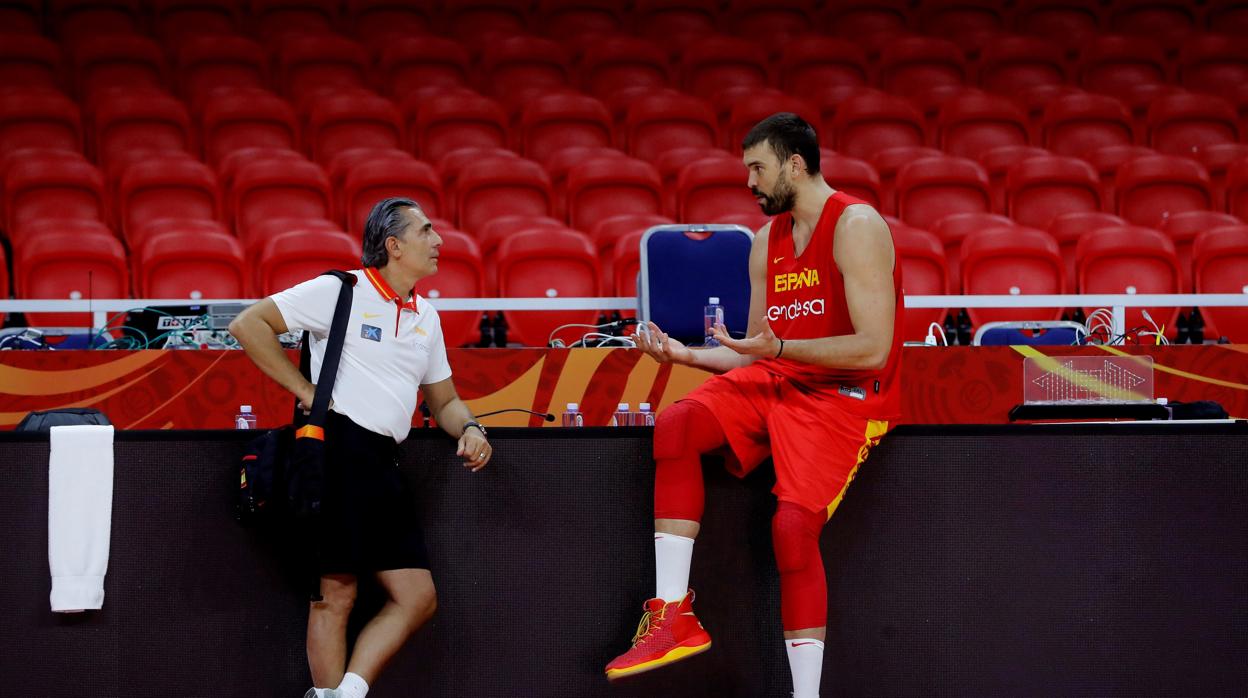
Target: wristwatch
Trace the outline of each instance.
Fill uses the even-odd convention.
[[[465,433],[468,428],[476,428],[480,431],[483,436],[488,436],[488,433],[485,427],[478,422],[474,420],[470,420],[464,424],[464,429]]]

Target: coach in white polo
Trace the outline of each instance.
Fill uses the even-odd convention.
[[[435,273],[441,239],[419,206],[410,199],[393,198],[380,201],[369,214],[363,237],[363,269],[357,270],[350,318],[325,429],[326,466],[321,518],[320,600],[310,604],[306,650],[314,687],[305,697],[362,698],[389,659],[434,612],[436,597],[423,540],[407,491],[396,466],[397,445],[407,437],[421,388],[439,426],[459,440],[458,453],[473,472],[485,466],[492,454],[485,432],[455,392],[437,311],[412,291],[417,280]],[[281,349],[276,334],[306,330],[311,334],[312,376],[318,376],[341,283],[333,276],[320,276],[255,303],[236,318],[229,329],[260,369],[295,395],[306,410],[311,407],[315,390]],[[386,606],[361,631],[348,662],[346,630],[360,575],[375,576],[388,595]]]

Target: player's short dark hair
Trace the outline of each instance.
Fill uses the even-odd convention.
[[[763,142],[768,142],[782,163],[795,153],[800,155],[806,163],[809,175],[820,173],[820,152],[816,133],[812,126],[795,113],[781,112],[767,117],[754,126],[745,136],[742,142],[742,149],[747,150]]]
[[[362,264],[367,267],[384,267],[388,262],[388,253],[385,246],[386,239],[390,237],[401,237],[408,222],[403,218],[402,211],[407,208],[421,209],[416,202],[407,198],[395,197],[385,199],[375,204],[368,216],[364,229],[362,244]]]

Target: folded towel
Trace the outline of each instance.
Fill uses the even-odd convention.
[[[114,427],[110,426],[77,425],[51,427],[50,432],[49,491],[49,558],[52,581],[50,600],[52,612],[75,612],[101,608],[104,595],[103,582],[109,556],[114,465],[113,448]]]

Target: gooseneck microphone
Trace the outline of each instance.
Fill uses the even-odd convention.
[[[476,415],[477,419],[510,412],[521,412],[530,414],[536,416],[543,417],[546,422],[551,422],[555,421],[555,415],[549,413],[539,412],[521,408],[507,408]]]

